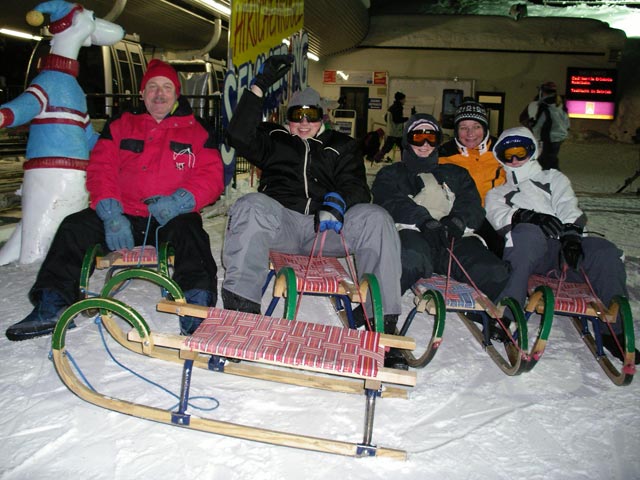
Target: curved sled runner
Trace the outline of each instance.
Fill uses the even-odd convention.
[[[445,316],[447,312],[455,312],[497,365],[505,374],[513,376],[530,370],[534,367],[544,350],[551,326],[553,315],[548,313],[541,316],[541,323],[531,349],[529,349],[528,329],[522,309],[516,300],[509,298],[502,299],[500,306],[496,306],[484,295],[469,285],[441,275],[434,275],[427,279],[421,279],[412,286],[415,307],[410,311],[400,329],[400,335],[412,334],[418,344],[427,344],[427,348],[416,356],[414,352],[403,352],[410,366],[420,368],[425,366],[432,360],[441,344],[445,325]],[[504,354],[492,343],[491,326],[494,322],[502,331]],[[537,295],[544,302],[552,301],[553,297],[548,289],[541,288]],[[510,310],[513,321],[507,323],[503,313],[506,309]],[[425,339],[425,332],[430,332],[430,338]],[[419,319],[415,318],[420,313]]]
[[[552,292],[552,302],[541,302],[535,293],[531,294],[526,309],[529,315],[535,312],[541,315],[549,315],[568,316],[600,366],[613,383],[619,386],[625,386],[631,383],[636,370],[635,365],[635,339],[632,315],[628,299],[622,296],[617,296],[613,298],[609,307],[605,306],[586,283],[562,282],[558,279],[540,275],[532,275],[529,279],[529,289],[531,293],[542,288],[546,288]],[[609,326],[617,321],[619,315],[621,323],[623,342],[617,345],[621,355],[625,360],[621,362],[614,361],[604,353],[600,320]],[[589,328],[589,321],[593,327],[593,334]]]
[[[377,278],[371,273],[364,274],[358,285],[353,279],[337,257],[316,256],[311,257],[270,251],[270,271],[263,289],[263,293],[274,276],[288,276],[287,289],[295,289],[299,298],[305,295],[325,296],[330,298],[344,326],[351,328],[356,328],[352,307],[353,303],[363,303],[370,301],[372,305],[373,315],[373,321],[372,330],[379,332],[384,332],[382,302],[380,288]],[[288,292],[274,290],[273,297],[265,314],[271,315],[282,296]]]
[[[64,384],[80,398],[99,406],[122,413],[173,425],[250,440],[323,452],[354,456],[384,456],[404,460],[407,454],[400,450],[377,447],[371,443],[376,398],[382,394],[387,383],[410,387],[416,384],[416,373],[383,368],[384,352],[387,347],[410,349],[415,345],[410,338],[309,323],[187,304],[179,297],[178,301],[162,300],[157,306],[158,311],[205,318],[195,334],[188,337],[152,332],[144,318],[134,309],[114,298],[99,297],[84,299],[68,308],[61,317],[53,334],[52,345],[54,366]],[[224,369],[225,359],[239,359],[241,363],[228,365],[263,364],[264,379],[277,381],[291,370],[294,377],[304,375],[309,386],[339,391],[355,391],[343,388],[343,381],[359,384],[359,392],[365,394],[364,440],[358,444],[235,424],[208,418],[197,417],[188,412],[190,384],[195,381],[191,368],[205,359],[211,364]],[[116,398],[96,391],[83,376],[77,376],[67,351],[66,333],[72,322],[81,320],[80,313],[99,309],[102,321],[108,332],[121,344],[145,357],[182,359],[183,367],[180,401],[176,410],[168,410]],[[146,275],[157,275],[156,280],[171,288],[171,281],[147,270]],[[72,338],[77,341],[83,328],[76,328]],[[119,275],[129,277],[137,272],[128,270]],[[133,327],[128,331],[121,330],[121,325]],[[179,291],[170,292],[171,296],[181,296]]]

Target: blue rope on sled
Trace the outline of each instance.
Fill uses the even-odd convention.
[[[180,396],[174,393],[162,385],[147,378],[121,363],[114,356],[108,346],[106,340],[102,326],[102,321],[100,315],[95,318],[94,323],[98,326],[98,330],[105,350],[116,365],[142,380],[160,389],[171,396],[179,400]],[[191,400],[207,400],[215,404],[211,407],[204,407],[198,406],[190,402],[186,404],[194,409],[202,411],[212,411],[218,408],[220,404],[216,398],[209,396],[192,396]],[[86,377],[69,351],[64,352],[82,380],[91,390],[96,391]],[[169,408],[168,410],[172,410],[179,406],[180,401]],[[50,352],[50,358],[53,356]]]

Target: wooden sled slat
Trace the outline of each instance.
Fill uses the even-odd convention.
[[[248,440],[277,445],[348,456],[360,456],[358,452],[358,444],[289,433],[248,426],[227,422],[190,416],[189,424],[183,426],[196,430]],[[122,400],[103,395],[88,388],[76,378],[70,364],[62,350],[53,350],[53,357],[58,373],[65,384],[77,395],[85,401],[110,410],[175,426],[176,424],[172,419],[172,412],[165,410]],[[406,460],[406,452],[402,450],[378,447],[375,451],[376,455],[401,460]]]
[[[275,352],[272,359],[259,358],[261,363],[285,367],[294,367],[298,369],[329,374],[338,374],[345,377],[364,379],[374,378],[384,382],[410,386],[415,386],[415,373],[387,368],[379,368],[374,376],[351,371],[342,371],[325,369],[310,365],[298,364],[294,365],[282,358],[286,353]],[[280,327],[287,325],[313,325],[302,322],[296,322],[259,315],[242,314],[238,312],[230,312],[225,310],[186,304],[163,300],[157,304],[157,310],[168,313],[187,314],[204,318],[211,314],[221,316],[227,314],[232,314],[231,321],[249,322],[253,319],[265,320]],[[383,351],[385,346],[409,349],[415,349],[415,341],[411,338],[342,328],[338,327],[314,325],[317,329],[313,332],[320,337],[319,331],[343,333],[354,339],[369,338],[377,338],[378,344],[382,350],[378,355],[382,358],[377,360],[379,364],[384,355]],[[165,338],[154,335],[160,342],[180,342],[180,345],[171,345],[172,348],[185,349],[202,353],[213,353],[213,352],[195,348],[193,344],[189,347],[181,337]],[[248,351],[228,349],[217,354],[225,357],[243,360],[256,360],[254,356],[248,355]],[[191,338],[195,338],[199,331],[209,328],[206,319]],[[132,330],[130,339],[135,338],[136,332]]]

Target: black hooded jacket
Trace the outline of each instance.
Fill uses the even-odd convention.
[[[348,208],[357,203],[369,203],[371,194],[367,183],[363,157],[354,139],[338,131],[321,129],[315,137],[306,140],[292,134],[283,126],[275,123],[261,122],[263,99],[247,90],[239,101],[227,131],[227,141],[238,153],[262,171],[258,191],[276,200],[287,208],[305,214],[314,214],[322,204],[324,195],[329,192],[338,192],[343,198]]]
[[[420,228],[424,223],[433,218],[426,208],[415,203],[412,198],[422,190],[424,184],[418,173],[431,173],[440,185],[446,183],[449,188],[455,195],[455,201],[449,215],[460,219],[467,228],[476,229],[482,224],[485,214],[484,210],[481,205],[481,200],[472,178],[466,170],[456,165],[450,164],[438,165],[438,152],[437,148],[426,158],[417,156],[407,141],[408,128],[418,120],[423,119],[437,125],[435,118],[426,114],[414,114],[404,126],[402,140],[404,148],[401,161],[384,167],[377,174],[372,187],[373,201],[387,210],[392,216],[396,223],[415,225]]]

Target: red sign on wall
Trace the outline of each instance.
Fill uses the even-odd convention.
[[[374,72],[373,81],[374,85],[386,85],[387,83],[387,74],[384,70],[383,72]]]
[[[334,70],[324,70],[323,75],[323,83],[336,83],[336,78],[337,72]]]

